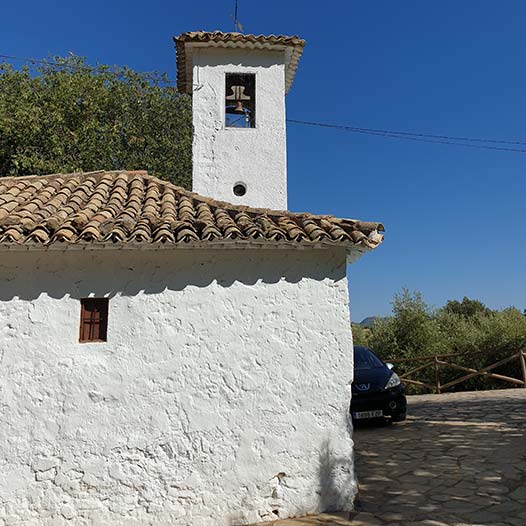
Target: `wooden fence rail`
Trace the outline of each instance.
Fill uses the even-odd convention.
[[[482,368],[477,369],[454,363],[452,359],[460,356],[464,357],[484,354],[480,352],[466,354],[458,353],[415,357],[415,358],[398,359],[388,360],[391,364],[407,364],[425,362],[400,375],[401,382],[422,387],[438,394],[449,388],[467,381],[468,380],[480,376],[486,378],[498,379],[514,385],[526,388],[526,350],[521,350],[510,355]],[[489,371],[518,359],[522,375],[522,379],[512,377],[495,373]],[[445,368],[449,368],[466,373],[466,374],[446,383],[442,384],[440,372]],[[430,369],[434,369],[434,383],[432,384],[415,379],[414,375]]]

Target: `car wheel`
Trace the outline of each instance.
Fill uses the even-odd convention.
[[[404,412],[405,413],[400,413],[392,415],[391,420],[393,422],[401,422],[406,420],[406,413]]]

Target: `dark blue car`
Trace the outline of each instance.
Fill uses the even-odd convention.
[[[354,380],[352,386],[352,396],[350,409],[353,420],[357,421],[374,418],[383,418],[388,417],[393,422],[399,422],[405,420],[407,403],[402,384],[399,377],[392,369],[392,365],[385,363],[366,347],[354,346]]]

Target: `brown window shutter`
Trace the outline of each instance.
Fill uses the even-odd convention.
[[[80,327],[79,342],[102,342],[107,341],[108,312],[109,302],[108,298],[86,298],[81,300],[81,312]]]

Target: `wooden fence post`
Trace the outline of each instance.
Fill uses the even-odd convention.
[[[441,394],[440,376],[439,365],[438,361],[439,361],[437,356],[435,356],[434,359],[435,379],[436,394]]]
[[[523,387],[526,388],[526,361],[525,357],[526,353],[524,351],[520,351],[519,356],[521,365],[523,382]]]

